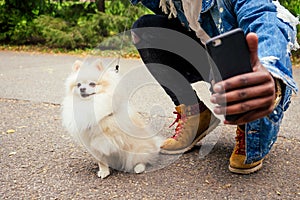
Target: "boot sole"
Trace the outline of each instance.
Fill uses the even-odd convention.
[[[214,118],[207,130],[206,130],[200,135],[188,146],[182,149],[178,150],[170,150],[160,149],[160,153],[163,154],[175,155],[176,154],[182,154],[190,150],[202,139],[209,133],[212,131],[217,127],[220,122],[220,120],[214,116],[212,115]]]
[[[254,167],[249,169],[246,169],[234,168],[229,165],[229,171],[233,173],[239,174],[243,174],[245,175],[253,173],[261,169],[262,167],[262,161],[261,163]]]

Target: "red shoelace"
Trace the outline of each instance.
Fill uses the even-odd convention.
[[[235,152],[237,154],[243,155],[247,154],[245,152],[245,132],[239,128],[237,128],[236,132],[237,134],[235,138],[236,142],[237,148]]]
[[[186,121],[186,117],[183,115],[182,115],[178,112],[175,111],[172,113],[177,115],[175,121],[168,127],[171,128],[176,122],[177,124],[177,125],[175,129],[175,134],[170,138],[177,139],[180,134],[181,134],[181,130],[183,129],[184,123]]]

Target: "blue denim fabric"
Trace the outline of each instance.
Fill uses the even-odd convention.
[[[290,58],[291,53],[288,49],[288,45],[295,36],[296,32],[289,24],[284,22],[277,17],[276,7],[271,0],[203,0],[202,7],[202,11],[199,17],[199,22],[205,31],[211,36],[218,34],[223,33],[238,27],[243,29],[245,34],[251,32],[255,32],[258,36],[259,40],[258,53],[261,62],[270,72],[273,76],[279,79],[284,83],[283,88],[283,97],[281,101],[271,114],[265,117],[246,124],[246,163],[248,164],[262,159],[270,150],[276,139],[283,116],[283,112],[289,107],[292,91],[297,92],[298,88],[292,76],[292,64]],[[140,2],[157,14],[162,14],[159,5],[159,0],[130,0],[134,4]],[[177,16],[184,26],[188,27],[188,23],[184,15],[182,7],[181,0],[173,0],[177,10],[178,14]],[[203,13],[210,11],[211,18],[207,18]]]

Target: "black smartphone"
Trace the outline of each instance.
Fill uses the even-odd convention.
[[[243,30],[239,28],[232,30],[223,34],[214,37],[207,41],[206,46],[211,66],[212,76],[213,80],[217,83],[218,82],[240,74],[251,72],[252,70],[250,59],[250,54]],[[233,121],[237,120],[240,116],[239,114],[235,115],[225,115],[225,119],[229,121]]]

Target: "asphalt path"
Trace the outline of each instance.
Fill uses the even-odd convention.
[[[102,180],[95,175],[98,169],[95,161],[80,145],[76,144],[61,125],[60,104],[64,94],[64,80],[70,72],[72,64],[78,59],[86,59],[85,57],[1,51],[0,58],[0,199],[250,199],[300,199],[300,129],[299,125],[300,111],[300,96],[293,95],[289,110],[285,113],[278,139],[264,162],[262,170],[250,175],[239,175],[233,174],[228,171],[229,158],[234,145],[235,128],[231,126],[219,125],[200,145],[189,152],[175,158],[163,157],[162,159],[163,166],[139,175],[112,170],[111,176]],[[162,130],[165,135],[171,135],[173,130],[167,127],[173,121],[171,102],[151,77],[144,69],[140,60],[134,59],[122,60],[120,62],[120,73],[135,76],[133,82],[125,82],[130,85],[136,82],[145,83],[138,91],[132,95],[132,102],[140,112],[147,116],[154,104],[165,111],[159,116],[163,119]],[[100,58],[105,65],[115,65],[116,58]],[[294,75],[298,85],[300,82],[300,69],[294,69]],[[204,92],[203,99],[208,99]],[[167,164],[163,162],[169,159]]]

